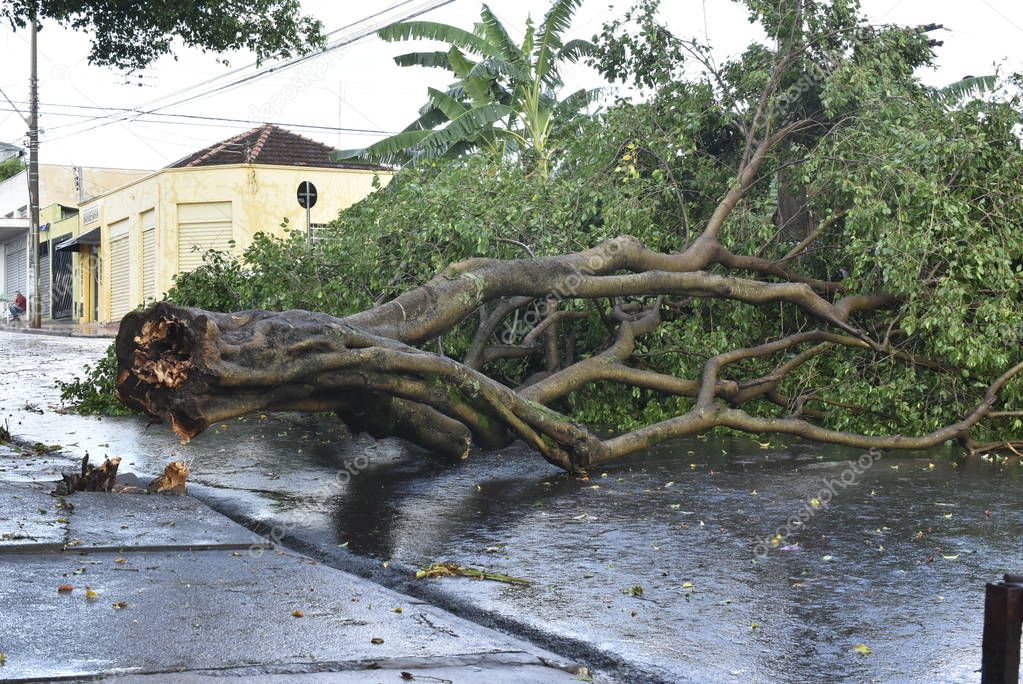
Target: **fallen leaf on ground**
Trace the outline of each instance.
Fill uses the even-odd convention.
[[[114,560],[114,563],[120,564],[124,564],[127,562],[127,558],[119,557]]]
[[[87,585],[85,593],[85,597],[88,599],[94,599],[98,598],[99,594],[88,586]]]
[[[371,643],[375,645],[379,645],[384,643],[384,639],[379,637],[375,637],[371,639]]]
[[[128,604],[127,601],[120,601],[113,604],[112,603],[112,607],[116,610],[120,610],[126,608],[127,608]]]
[[[691,582],[687,581],[682,584],[682,588],[686,589],[693,588],[694,584]]]
[[[452,562],[441,562],[429,566],[416,572],[416,578],[434,578],[459,576],[482,580],[488,580],[514,584],[531,585],[529,580],[472,568],[465,567]]]
[[[642,597],[644,592],[642,586],[636,585],[629,590],[629,594],[634,597]]]
[[[304,612],[301,610],[297,610],[297,609],[293,611],[292,616],[296,618],[300,618],[304,617]]]
[[[63,584],[57,587],[57,593],[67,593],[73,591],[73,586],[69,584]]]
[[[862,655],[869,655],[872,653],[872,649],[868,646],[864,644],[858,644],[853,647],[854,651]]]

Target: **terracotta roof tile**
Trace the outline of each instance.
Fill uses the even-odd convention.
[[[178,168],[249,163],[263,165],[302,166],[328,168],[387,169],[381,166],[351,162],[336,162],[329,159],[334,148],[271,124],[265,124],[193,153],[171,164],[166,168]]]

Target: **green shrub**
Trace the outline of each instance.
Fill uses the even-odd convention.
[[[68,409],[83,415],[101,415],[112,416],[129,415],[135,412],[121,404],[114,395],[117,367],[115,348],[112,343],[102,358],[94,364],[84,365],[84,375],[68,381],[57,380],[56,384],[60,391],[61,402]]]

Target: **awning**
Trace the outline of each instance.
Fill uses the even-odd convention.
[[[100,245],[100,228],[96,228],[88,232],[67,240],[58,243],[54,248],[56,250],[69,250],[77,252],[81,250],[81,246],[96,246]]]

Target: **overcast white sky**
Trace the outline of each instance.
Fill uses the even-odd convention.
[[[197,94],[252,73],[252,69],[226,74],[253,61],[248,54],[229,54],[230,66],[219,64],[214,56],[183,49],[153,65],[142,74],[143,88],[128,81],[123,73],[87,65],[88,36],[49,25],[39,34],[42,144],[41,161],[51,163],[156,169],[211,143],[250,128],[255,124],[110,112],[101,108],[151,109]],[[315,139],[343,148],[363,146],[381,135],[330,130],[338,128],[397,131],[413,118],[428,85],[445,86],[448,80],[441,71],[400,68],[390,58],[413,48],[406,44],[387,44],[372,36],[289,69],[159,111],[168,114],[279,122]],[[926,82],[939,86],[967,75],[990,74],[998,63],[1005,72],[1023,71],[1023,3],[1013,0],[863,0],[864,9],[871,22],[909,24],[942,23],[946,30],[931,35],[946,42],[938,51],[938,69],[921,75]],[[662,21],[679,36],[709,38],[721,57],[736,53],[757,36],[742,8],[729,0],[663,0]],[[360,3],[331,0],[303,0],[304,10],[322,20],[327,31],[339,29],[380,11],[379,17],[336,33],[334,39],[372,28],[432,4],[429,0],[375,0]],[[0,89],[23,109],[27,99],[28,35],[0,26]],[[606,19],[623,13],[632,0],[586,0],[568,36],[591,37]],[[547,8],[548,0],[491,0],[491,6],[508,27],[521,31],[527,13],[539,20]],[[478,0],[454,0],[422,17],[468,27],[478,18]],[[26,125],[0,97],[0,140],[23,144]],[[594,72],[581,66],[566,71],[570,88],[601,84]]]

